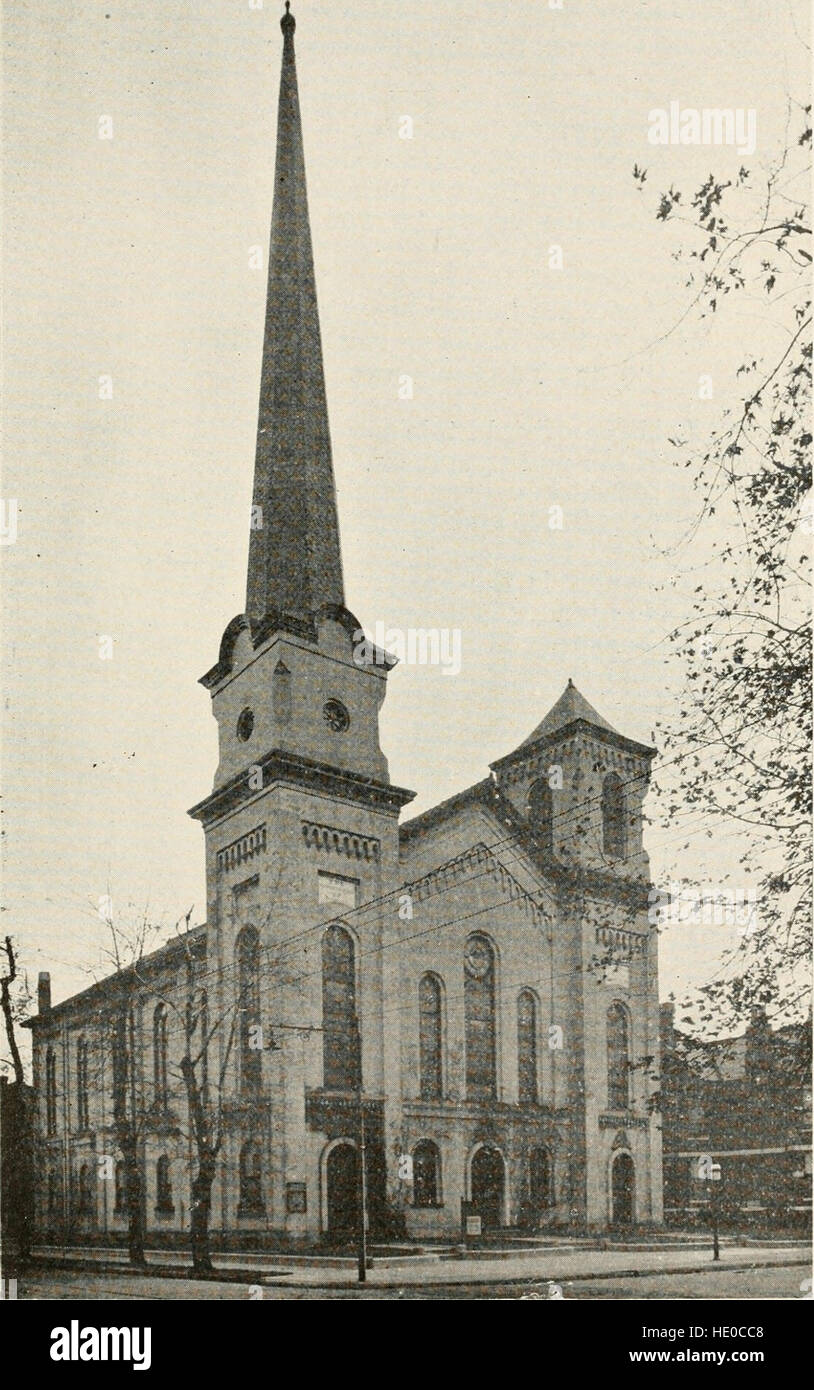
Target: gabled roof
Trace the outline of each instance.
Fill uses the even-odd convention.
[[[113,991],[117,986],[145,982],[163,969],[190,954],[199,958],[205,956],[207,941],[207,927],[204,923],[172,937],[168,942],[142,957],[139,961],[100,979],[84,990],[61,1001],[42,1014],[36,1014],[23,1021],[22,1026],[28,1028],[49,1025],[59,1018],[75,1010],[79,1012],[97,1005],[103,1007],[110,999]]]

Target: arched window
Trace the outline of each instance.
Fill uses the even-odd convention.
[[[80,1037],[77,1046],[77,1124],[79,1130],[86,1130],[89,1126],[88,1064],[88,1046],[86,1038]]]
[[[262,1166],[260,1144],[255,1140],[249,1140],[241,1147],[239,1166],[239,1214],[264,1212],[262,1188]]]
[[[531,786],[528,799],[528,817],[533,829],[545,852],[553,854],[553,794],[548,779],[543,777]]]
[[[323,1084],[326,1090],[346,1091],[356,1089],[360,1084],[360,1066],[355,989],[355,959],[354,942],[348,931],[335,923],[328,927],[322,938],[323,1053]]]
[[[443,1082],[442,1050],[443,1042],[442,987],[438,978],[431,974],[424,974],[419,985],[419,1015],[420,1093],[422,1099],[431,1100],[441,1099]]]
[[[612,1111],[625,1111],[629,1105],[630,1065],[630,1033],[628,1012],[623,1004],[616,1002],[607,1010],[607,1070],[608,1108]]]
[[[537,1001],[532,991],[525,989],[519,994],[517,1004],[518,1089],[518,1099],[521,1104],[537,1104],[538,1100],[537,1025]]]
[[[611,772],[603,779],[602,794],[603,853],[609,858],[624,858],[626,851],[625,805],[623,783],[618,774]]]
[[[439,1150],[436,1144],[428,1140],[423,1140],[416,1145],[413,1154],[413,1206],[421,1208],[428,1208],[440,1205],[441,1197],[441,1163]]]
[[[95,1205],[95,1195],[92,1170],[90,1164],[86,1162],[80,1166],[78,1189],[78,1211],[81,1216],[88,1217],[93,1216]]]
[[[260,945],[258,931],[252,926],[246,926],[239,934],[236,945],[238,964],[240,1021],[240,1079],[243,1090],[259,1091],[262,1079],[262,1036],[260,1012],[260,984],[259,977]]]
[[[465,982],[464,987],[467,1095],[469,1099],[491,1100],[496,1098],[496,1029],[495,1006],[495,963],[494,950],[488,938],[479,934],[470,938],[465,949]]]
[[[49,1047],[46,1052],[45,1067],[46,1091],[46,1129],[49,1136],[56,1135],[57,1126],[56,1089],[56,1057],[53,1049]]]
[[[161,1003],[155,1009],[153,1019],[153,1050],[155,1103],[157,1107],[165,1107],[168,1099],[167,1082],[168,1045],[167,1040],[167,1012],[165,1004]]]
[[[126,1169],[126,1164],[122,1159],[116,1162],[114,1174],[115,1197],[114,1210],[116,1214],[122,1214],[126,1208],[126,1192],[127,1188]]]
[[[165,1155],[161,1155],[158,1159],[156,1165],[156,1212],[171,1213],[174,1209],[169,1158]]]

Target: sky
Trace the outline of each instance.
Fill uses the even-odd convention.
[[[688,294],[673,256],[683,231],[655,223],[652,196],[671,184],[692,189],[713,168],[727,178],[746,160],[732,148],[656,147],[647,141],[649,111],[670,105],[756,110],[758,167],[780,151],[788,94],[807,90],[806,7],[793,0],[626,0],[621,4],[536,0],[297,0],[297,62],[348,606],[368,628],[444,628],[461,632],[461,672],[402,664],[391,677],[380,731],[393,782],[416,790],[416,812],[476,781],[537,724],[570,679],[616,729],[644,742],[677,708],[664,639],[687,610],[672,549],[694,511],[687,476],[671,467],[670,435],[700,438],[715,424],[743,349],[772,335],[752,305],[740,303],[715,323],[682,320]],[[95,907],[105,894],[166,919],[205,916],[203,836],[185,811],[209,792],[217,760],[216,730],[199,677],[214,663],[224,626],[243,609],[272,192],[282,6],[267,0],[17,0],[3,5],[4,404],[2,497],[18,500],[18,538],[2,548],[3,660],[4,917],[31,975],[50,969],[55,1001],[86,985],[105,933]],[[646,838],[657,880],[682,872],[715,886],[729,856],[719,840],[712,857],[704,828],[652,826]],[[718,927],[665,931],[660,954],[661,997],[704,979],[733,935]],[[713,375],[713,400],[698,400],[700,375]],[[632,180],[635,163],[649,170],[644,192]],[[562,508],[562,530],[550,529],[551,507]]]

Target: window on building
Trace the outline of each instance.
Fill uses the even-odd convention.
[[[467,1097],[476,1100],[492,1100],[496,1098],[496,1029],[495,1006],[495,959],[493,946],[486,936],[479,934],[469,938],[465,953],[465,977],[464,988]]]
[[[616,1002],[607,1010],[607,1070],[608,1108],[613,1111],[623,1111],[629,1107],[630,1076],[630,1033],[628,1010],[620,1003]]]
[[[610,858],[624,858],[626,851],[625,799],[622,780],[617,773],[610,773],[604,779],[602,789],[603,853]]]
[[[545,852],[553,854],[553,794],[548,779],[544,777],[535,782],[530,788],[528,802],[528,817],[533,829]]]
[[[243,1145],[240,1153],[239,1176],[239,1213],[260,1213],[264,1211],[262,1187],[262,1160],[260,1144],[255,1140],[250,1140]]]
[[[431,1141],[425,1140],[417,1144],[413,1152],[413,1206],[421,1208],[437,1207],[440,1203],[441,1197],[441,1164],[440,1155],[437,1145]]]
[[[246,926],[239,934],[236,945],[238,965],[240,1020],[240,1078],[242,1090],[259,1091],[262,1080],[262,1038],[260,996],[260,947],[259,934],[254,926]]]
[[[521,1104],[538,1104],[537,1021],[537,1002],[533,991],[525,989],[519,994],[517,1004],[518,1091],[518,1099]]]
[[[114,1173],[115,1185],[115,1193],[114,1210],[116,1214],[121,1214],[125,1212],[126,1208],[126,1193],[127,1189],[126,1170],[126,1164],[122,1159],[116,1162]]]
[[[335,923],[327,928],[322,939],[323,1051],[323,1082],[325,1089],[345,1091],[356,1089],[360,1083],[360,1063],[356,1011],[355,961],[354,943],[349,931]]]
[[[85,1038],[81,1037],[77,1044],[77,1123],[79,1131],[89,1129],[88,1043]]]
[[[78,1212],[81,1217],[90,1217],[94,1214],[95,1206],[95,1194],[94,1171],[89,1163],[85,1162],[80,1166],[78,1184]]]
[[[55,1135],[57,1130],[56,1079],[56,1058],[53,1048],[49,1047],[46,1052],[45,1065],[46,1101],[46,1129],[49,1136]]]
[[[156,1106],[162,1108],[166,1107],[168,1098],[167,1074],[168,1064],[168,1035],[166,1006],[161,1002],[155,1009],[153,1017],[153,1041],[154,1087],[155,1102]]]
[[[422,1099],[433,1100],[442,1098],[443,1075],[442,1058],[443,1036],[443,1020],[442,1013],[443,999],[441,982],[434,974],[424,974],[419,985],[419,1034],[420,1092]]]
[[[166,1213],[174,1212],[174,1208],[169,1157],[162,1155],[158,1159],[156,1165],[156,1211]]]

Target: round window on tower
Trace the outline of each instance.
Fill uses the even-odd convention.
[[[237,722],[237,734],[239,739],[244,742],[248,741],[252,734],[254,727],[254,715],[252,710],[247,707],[241,713]]]
[[[331,699],[324,705],[323,714],[325,721],[334,732],[344,732],[350,725],[350,716],[347,709],[339,700]]]

